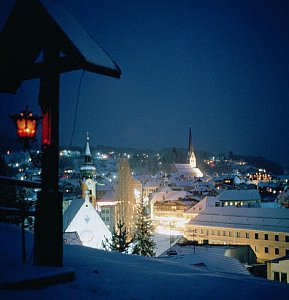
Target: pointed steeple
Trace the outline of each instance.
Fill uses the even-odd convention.
[[[189,133],[189,138],[188,151],[188,155],[187,160],[190,165],[195,168],[196,166],[196,159],[192,143],[191,126],[190,128]]]
[[[92,155],[91,154],[89,142],[89,135],[87,131],[86,135],[87,133],[86,145],[85,152],[84,156],[85,160],[84,164],[92,164],[91,157]]]
[[[94,177],[96,173],[96,169],[92,164],[92,157],[90,149],[89,140],[89,136],[87,132],[86,143],[86,144],[84,156],[84,163],[82,167],[80,168],[81,178],[83,179],[92,178]]]

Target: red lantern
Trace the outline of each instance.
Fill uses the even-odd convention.
[[[19,138],[25,140],[23,141],[28,141],[35,138],[37,133],[37,128],[40,118],[40,117],[36,115],[34,116],[31,111],[28,111],[28,107],[26,105],[25,111],[23,111],[19,114],[17,114],[11,117],[16,126],[17,134]]]

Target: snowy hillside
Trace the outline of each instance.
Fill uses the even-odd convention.
[[[180,265],[175,261],[156,258],[149,258],[108,252],[80,246],[64,245],[64,265],[75,270],[75,281],[45,287],[37,289],[11,290],[3,289],[3,283],[20,278],[24,280],[33,274],[37,277],[47,275],[56,271],[52,268],[40,268],[30,265],[24,270],[21,266],[21,235],[18,227],[0,224],[1,251],[0,256],[0,281],[1,285],[0,300],[23,299],[35,300],[78,299],[162,299],[255,299],[288,299],[289,291],[289,285],[241,275],[226,275],[210,272],[191,266]],[[31,254],[32,241],[28,235],[28,253]]]

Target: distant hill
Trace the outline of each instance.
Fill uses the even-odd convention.
[[[109,152],[114,151],[118,153],[126,153],[133,154],[142,153],[153,154],[160,153],[165,161],[169,164],[173,162],[177,162],[180,163],[185,162],[186,158],[187,151],[186,149],[171,147],[157,150],[147,149],[139,149],[131,148],[117,147],[102,145],[98,145],[95,147],[90,147],[96,151]],[[230,159],[237,160],[243,160],[247,162],[251,165],[257,168],[265,169],[271,173],[280,175],[284,174],[284,170],[282,166],[268,159],[261,156],[251,156],[231,153]],[[0,153],[3,153],[10,149],[14,151],[18,151],[23,150],[22,144],[17,138],[2,134],[0,136]],[[213,156],[217,156],[216,154],[203,151],[196,151],[196,155],[198,160],[208,159]],[[40,148],[39,141],[36,141],[32,146],[32,148]],[[84,148],[80,147],[73,147],[73,149],[81,150],[79,152],[84,152]]]
[[[257,167],[255,168],[265,169],[270,172],[277,175],[283,175],[284,173],[284,168],[280,165],[265,158],[261,156],[250,156],[244,155],[234,154],[232,158],[234,160],[243,160],[247,162],[251,165]]]

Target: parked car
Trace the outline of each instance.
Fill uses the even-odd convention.
[[[166,256],[172,256],[177,255],[177,251],[175,250],[169,250],[166,252]]]

